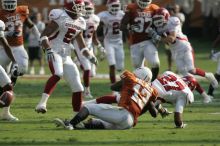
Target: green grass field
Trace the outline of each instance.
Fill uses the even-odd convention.
[[[159,115],[156,119],[153,118],[147,113],[139,118],[139,123],[133,129],[127,130],[81,130],[67,131],[61,128],[57,128],[52,122],[54,118],[59,117],[64,119],[73,117],[71,105],[71,93],[67,84],[62,80],[57,86],[48,103],[48,112],[45,114],[38,114],[33,110],[40,99],[46,80],[33,78],[34,79],[21,78],[15,87],[16,99],[11,108],[12,113],[21,120],[18,122],[12,122],[0,121],[0,146],[14,145],[29,146],[58,145],[56,146],[69,145],[82,146],[86,145],[95,146],[129,146],[127,145],[150,146],[162,145],[171,146],[220,146],[220,90],[218,89],[213,103],[207,104],[206,105],[202,103],[202,97],[195,92],[195,102],[184,109],[184,121],[189,125],[184,129],[174,129],[173,114],[163,120]],[[196,65],[206,70],[214,72],[216,68],[216,64],[209,60],[208,61],[209,49],[208,51],[209,42],[197,41],[196,40],[192,42],[196,50]],[[109,84],[108,80],[93,79],[91,82],[91,88],[92,92],[95,97],[110,93]],[[166,63],[163,49],[160,49],[161,67],[161,72],[166,70]],[[98,71],[100,73],[107,73],[106,62],[101,62]],[[128,49],[126,49],[126,69],[132,70],[131,68]],[[206,82],[202,82],[203,88],[208,89],[209,84]],[[171,112],[174,108],[170,105],[165,105]]]

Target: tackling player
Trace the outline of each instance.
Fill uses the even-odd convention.
[[[104,43],[104,47],[106,51],[106,56],[108,61],[109,67],[109,75],[111,83],[112,84],[116,82],[116,75],[115,70],[120,71],[122,71],[124,68],[124,53],[122,35],[122,31],[120,30],[120,26],[122,18],[124,15],[123,11],[121,9],[121,4],[119,0],[108,0],[106,5],[108,9],[108,11],[104,11],[99,13],[98,15],[100,19],[100,28],[103,27]]]
[[[73,111],[79,111],[81,107],[83,87],[81,83],[79,72],[77,67],[71,58],[71,48],[70,42],[75,41],[75,45],[79,48],[81,53],[93,63],[97,65],[97,60],[93,54],[91,54],[85,44],[83,37],[83,32],[86,28],[86,21],[80,16],[83,16],[85,11],[84,6],[84,0],[65,0],[64,5],[64,9],[52,9],[49,15],[50,21],[46,28],[43,32],[41,36],[41,43],[46,53],[47,59],[52,75],[48,80],[45,86],[44,92],[40,101],[34,110],[39,113],[43,113],[47,112],[46,104],[48,99],[53,91],[56,85],[63,75],[65,80],[69,83],[72,91],[72,103]]]
[[[13,55],[10,47],[6,39],[4,34],[5,26],[4,22],[0,20],[0,46],[1,56],[7,56],[12,62],[11,73],[12,75],[17,74],[18,74],[18,64],[17,64]],[[6,91],[10,91],[13,95],[13,87],[11,83],[11,79],[9,77],[6,72],[0,64],[0,95],[2,95],[2,93]],[[0,116],[0,119],[4,120],[13,121],[18,121],[18,118],[14,117],[10,112],[10,106],[6,107],[3,107],[2,112]]]
[[[154,43],[152,42],[151,37],[149,34],[149,29],[151,28],[152,20],[153,15],[158,8],[160,7],[154,4],[151,4],[152,0],[136,0],[136,2],[134,3],[128,4],[126,10],[125,9],[125,14],[122,20],[121,25],[121,29],[122,31],[126,31],[129,26],[130,34],[129,32],[130,48],[131,58],[133,63],[133,67],[136,68],[140,67],[143,65],[144,59],[149,62],[152,68],[153,77],[152,80],[156,79],[157,76],[159,72],[159,67],[160,63],[157,49]]]
[[[58,118],[54,121],[57,126],[62,126],[67,129],[71,130],[80,126],[80,128],[93,129],[129,129],[133,127],[138,123],[137,119],[142,113],[142,109],[147,106],[150,111],[153,112],[156,110],[152,104],[157,98],[157,91],[153,88],[146,82],[141,79],[145,79],[147,80],[151,79],[152,74],[148,75],[152,72],[146,72],[145,68],[139,68],[133,72],[135,73],[128,72],[130,71],[125,71],[121,76],[121,80],[111,86],[116,90],[121,91],[120,94],[121,97],[119,101],[118,106],[114,106],[107,104],[86,104],[79,112],[70,122],[59,119]],[[93,119],[86,123],[79,125],[80,122],[86,119],[90,114],[98,118],[97,119]]]

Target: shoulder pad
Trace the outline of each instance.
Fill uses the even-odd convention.
[[[176,26],[181,24],[181,23],[178,17],[170,17],[170,19],[169,20],[171,25],[175,25]]]
[[[101,18],[106,16],[106,12],[108,11],[103,11],[97,14],[97,15],[101,20]]]
[[[1,19],[0,22],[0,31],[4,31],[5,29],[5,25],[3,21]]]
[[[29,15],[29,11],[28,6],[17,6],[17,11],[23,15]]]
[[[100,22],[100,18],[96,15],[94,14],[92,17],[96,23],[99,23]]]
[[[77,18],[79,19],[80,27],[83,29],[81,30],[86,30],[86,22],[84,18],[82,17]]]
[[[50,21],[51,20],[55,20],[59,18],[63,12],[63,10],[59,9],[54,9],[50,11],[49,16]]]

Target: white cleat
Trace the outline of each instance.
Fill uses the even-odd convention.
[[[66,120],[64,121],[58,118],[56,118],[55,117],[54,122],[57,128],[58,127],[62,127],[68,130],[73,130],[74,129],[72,125],[71,125],[69,121]]]
[[[42,113],[43,114],[47,112],[47,110],[46,105],[40,104],[38,104],[35,109],[36,112],[38,113]]]
[[[15,121],[19,121],[19,119],[11,114],[9,113],[7,114],[2,114],[0,118],[2,120],[14,122]]]
[[[213,73],[206,73],[205,77],[206,75],[206,77],[211,83],[213,87],[214,88],[218,88],[218,82],[215,77]]]
[[[40,68],[39,75],[44,75],[45,73],[45,72],[44,68]]]
[[[203,103],[208,104],[206,103],[211,103],[213,99],[213,96],[208,96],[203,99]]]
[[[84,97],[87,99],[93,99],[93,95],[92,97],[91,93],[87,92],[84,92]]]

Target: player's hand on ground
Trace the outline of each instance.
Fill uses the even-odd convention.
[[[204,96],[203,103],[208,104],[206,103],[211,103],[213,99],[213,96],[207,95],[205,98]]]

